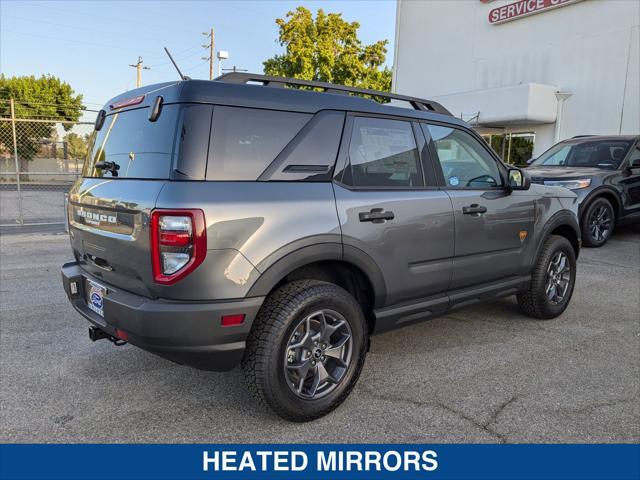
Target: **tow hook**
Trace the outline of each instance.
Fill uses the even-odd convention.
[[[94,342],[102,339],[106,339],[113,343],[116,346],[124,346],[127,342],[111,335],[97,327],[93,326],[89,326],[89,336],[90,340]]]

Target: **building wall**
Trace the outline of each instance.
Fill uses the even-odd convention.
[[[439,96],[531,82],[557,86],[558,90],[573,93],[565,102],[560,131],[560,139],[582,134],[640,134],[640,0],[586,0],[500,24],[490,24],[488,20],[489,11],[516,0],[501,0],[485,3],[475,0],[398,0],[397,13],[393,87],[396,92],[435,99]],[[556,124],[546,125],[506,125],[508,130],[536,132],[535,156],[554,143]],[[452,112],[467,118],[475,112]]]

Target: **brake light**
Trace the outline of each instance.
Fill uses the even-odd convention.
[[[143,101],[145,97],[144,95],[138,96],[121,100],[110,105],[110,110],[114,110],[139,104]]]
[[[151,219],[151,250],[154,281],[161,284],[173,284],[186,276],[202,263],[206,255],[206,228],[203,210],[195,209],[165,210],[152,210]]]

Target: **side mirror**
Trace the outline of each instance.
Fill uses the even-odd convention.
[[[512,190],[528,190],[531,184],[531,180],[528,173],[518,168],[508,168],[508,174],[509,188]]]

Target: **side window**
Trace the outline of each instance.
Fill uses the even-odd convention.
[[[630,154],[628,165],[632,168],[638,168],[640,165],[640,143],[638,143],[632,151],[631,156]]]
[[[335,163],[344,124],[345,112],[323,111],[317,114],[286,147],[263,174],[263,178],[280,181],[325,181],[330,180]]]
[[[197,180],[204,180],[206,168],[206,164],[213,107],[210,105],[187,104],[182,106],[178,123],[178,131],[176,149],[178,153],[176,168],[178,174],[183,175],[187,178]]]
[[[206,176],[207,180],[256,180],[275,158],[303,127],[312,116],[308,114],[235,107],[214,106],[208,164]]]
[[[420,161],[418,151],[411,124],[405,121],[363,117],[355,117],[349,147],[349,158],[350,166],[345,173],[345,183],[355,186],[372,187],[412,187],[425,185],[419,167]]]
[[[501,187],[503,183],[498,166],[495,160],[474,137],[463,131],[453,128],[431,125],[423,125],[429,132],[435,145],[447,188],[484,188]]]

